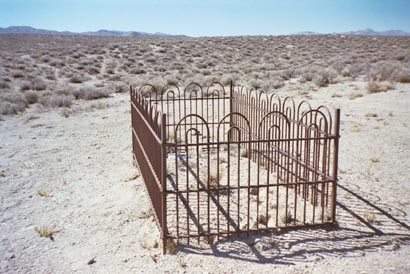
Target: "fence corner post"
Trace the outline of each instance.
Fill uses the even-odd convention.
[[[162,214],[161,218],[162,226],[161,236],[163,243],[163,254],[166,254],[166,245],[168,232],[167,227],[167,188],[166,184],[167,176],[167,169],[166,160],[167,156],[166,145],[166,114],[163,113],[161,118],[161,154],[162,168],[161,173],[162,194],[161,192],[162,198],[162,211],[161,209]]]
[[[340,109],[336,109],[335,116],[335,134],[334,132],[335,137],[334,141],[333,168],[333,186],[332,190],[333,194],[332,213],[332,223],[335,224],[336,222],[336,203],[337,195],[338,165],[338,152],[339,148],[340,128]]]

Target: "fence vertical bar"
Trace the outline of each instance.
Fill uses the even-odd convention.
[[[161,125],[161,154],[162,168],[161,173],[162,194],[161,192],[162,198],[162,211],[161,209],[162,217],[161,215],[162,223],[162,229],[161,234],[162,232],[163,250],[163,254],[166,254],[166,244],[168,232],[167,229],[167,189],[166,185],[167,181],[167,169],[166,160],[167,156],[166,137],[167,139],[166,132],[166,114],[162,114]]]
[[[332,212],[332,223],[335,224],[336,214],[336,199],[337,195],[336,191],[337,191],[338,162],[339,137],[340,123],[340,109],[336,109],[335,116],[335,130],[334,134],[335,134],[334,144],[333,165],[333,180],[332,193],[333,197]]]
[[[130,99],[131,117],[131,125],[133,129],[134,126],[134,118],[133,111],[134,113],[133,106],[133,88],[130,84]],[[132,148],[133,164],[136,165],[136,161],[134,153],[135,143],[133,133],[133,131],[131,130]]]

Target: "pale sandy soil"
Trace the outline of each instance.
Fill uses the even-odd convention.
[[[128,95],[122,94],[94,102],[76,102],[72,113],[67,119],[57,111],[41,113],[34,107],[19,116],[9,116],[0,121],[0,272],[13,273],[184,273],[386,273],[410,273],[410,194],[409,174],[410,166],[409,121],[410,85],[397,84],[396,89],[385,93],[366,94],[363,82],[348,82],[334,85],[304,94],[310,87],[291,85],[283,91],[297,98],[310,97],[313,105],[321,104],[341,108],[342,114],[337,219],[340,227],[328,229],[302,229],[268,235],[256,235],[249,238],[234,238],[221,240],[210,247],[180,246],[176,255],[161,255],[161,246],[154,248],[159,239],[159,232],[152,216],[147,219],[145,212],[149,211],[149,201],[141,177],[136,178],[136,169],[132,166],[130,122]],[[34,227],[54,226],[56,231],[53,239],[40,237]],[[365,96],[352,100],[347,98],[352,91]]]

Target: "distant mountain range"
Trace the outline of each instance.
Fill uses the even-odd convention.
[[[308,31],[300,32],[292,34],[293,35],[315,35],[334,34],[357,35],[368,36],[410,36],[410,32],[405,32],[401,30],[397,30],[377,31],[373,30],[368,28],[369,29],[366,29],[355,31],[336,33],[320,33]]]
[[[6,28],[0,28],[0,34],[37,34],[60,35],[77,35],[100,36],[131,36],[152,37],[156,37],[179,36],[184,36],[182,35],[173,35],[162,33],[156,32],[158,33],[151,33],[132,31],[127,31],[105,30],[100,30],[93,32],[77,32],[61,31],[38,29],[27,26],[11,26]]]
[[[187,37],[184,35],[173,35],[162,33],[151,33],[132,31],[103,30],[99,30],[94,32],[77,32],[61,31],[38,29],[28,26],[12,26],[5,28],[0,28],[0,34],[38,34],[61,35],[76,35],[99,36],[123,36],[146,37],[163,37],[174,36]],[[348,32],[336,33],[320,33],[308,31],[300,32],[291,35],[314,35],[337,34],[351,35],[386,36],[410,36],[410,33],[399,30],[375,31],[371,29],[363,29],[365,30],[352,31]]]

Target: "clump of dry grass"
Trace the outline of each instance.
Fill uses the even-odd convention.
[[[153,213],[151,209],[144,211],[142,211],[138,217],[140,219],[147,219],[153,216]]]
[[[52,192],[48,191],[44,191],[40,190],[36,192],[38,193],[37,194],[42,197],[51,197],[53,196]]]
[[[353,124],[350,129],[352,133],[353,132],[360,132],[360,131],[362,127],[361,125],[357,124]]]
[[[290,223],[294,221],[293,216],[291,211],[289,210],[286,215],[284,212],[280,217],[280,220],[283,221],[281,222],[285,224]]]
[[[45,226],[47,225],[40,227],[36,226],[35,225],[34,230],[38,233],[40,237],[44,237],[49,238],[52,240],[54,240],[54,236],[57,231],[56,230],[56,225],[50,226]]]
[[[270,215],[266,216],[264,214],[260,214],[258,218],[258,222],[263,225],[267,225],[270,218]]]
[[[148,248],[148,243],[144,240],[140,242],[140,244],[141,248],[146,249]]]
[[[380,161],[380,156],[375,156],[370,158],[370,162],[375,163],[381,162]]]
[[[174,255],[177,253],[178,249],[177,245],[173,239],[167,239],[165,248],[167,253],[167,254]]]
[[[351,92],[348,96],[349,101],[350,100],[353,100],[358,98],[363,97],[363,94],[355,92]]]
[[[180,267],[185,268],[187,265],[185,260],[184,257],[180,256],[182,257],[178,257],[177,262]]]
[[[375,215],[373,214],[371,214],[367,212],[364,213],[364,218],[366,222],[371,223],[373,223],[375,220]]]

